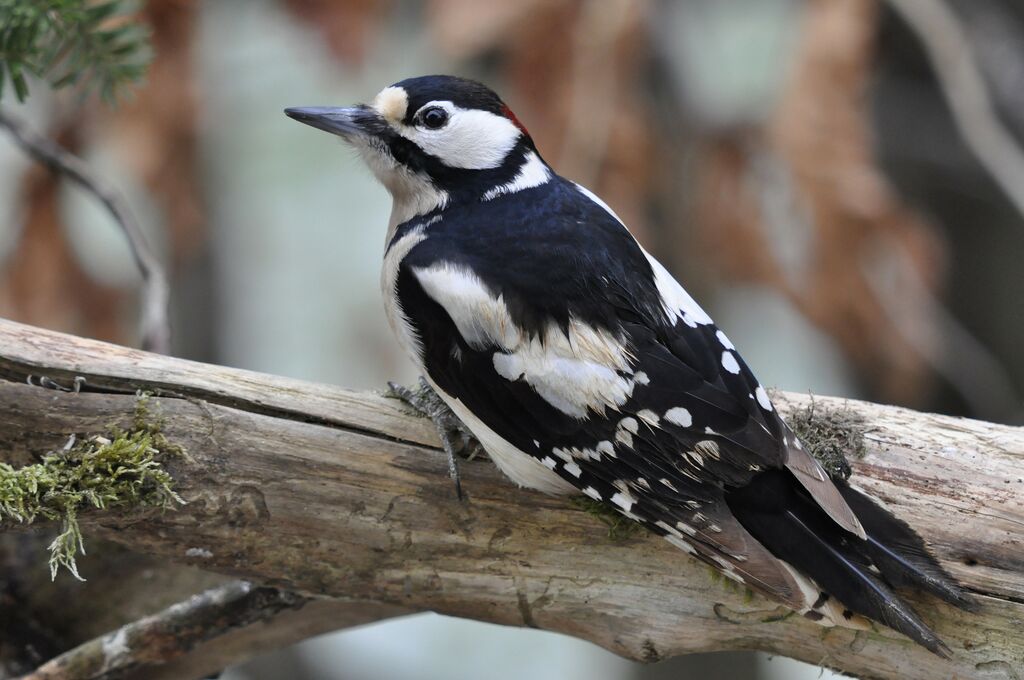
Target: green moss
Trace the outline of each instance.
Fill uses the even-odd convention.
[[[577,507],[598,519],[607,526],[609,538],[614,541],[625,541],[643,530],[640,524],[624,516],[609,506],[585,496],[576,496],[572,498],[572,503]]]
[[[851,476],[851,470],[846,456],[863,457],[865,450],[863,433],[866,427],[866,420],[858,414],[847,408],[835,409],[820,406],[812,399],[809,405],[789,417],[787,421],[793,430],[808,447],[811,453],[822,465],[831,477],[847,479]]]
[[[111,509],[135,507],[171,508],[184,502],[173,489],[173,480],[159,460],[169,455],[183,455],[182,448],[169,442],[159,430],[159,424],[149,416],[147,398],[143,395],[139,400],[131,430],[125,431],[113,426],[106,434],[71,440],[65,449],[48,453],[41,462],[16,469],[0,461],[0,522],[8,518],[28,523],[37,519],[61,521],[61,532],[50,545],[49,565],[52,578],[62,566],[81,580],[74,557],[81,551],[84,555],[84,544],[78,521],[79,512],[88,508]]]

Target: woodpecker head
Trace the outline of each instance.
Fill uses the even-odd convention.
[[[395,204],[394,222],[462,201],[492,198],[505,192],[501,188],[515,181],[525,172],[527,182],[547,179],[550,175],[525,128],[495,93],[481,83],[457,77],[437,75],[407,79],[385,88],[370,103],[347,108],[287,108],[284,113],[296,120],[339,136],[356,148],[377,177],[392,194]]]

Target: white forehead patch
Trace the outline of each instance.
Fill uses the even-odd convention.
[[[400,124],[406,114],[408,106],[408,96],[404,88],[393,86],[389,86],[381,91],[374,99],[372,106],[387,122],[394,124]]]
[[[391,123],[399,134],[415,143],[425,152],[437,158],[449,167],[475,170],[495,168],[501,165],[522,134],[519,128],[506,117],[477,109],[463,109],[447,101],[432,101],[419,108],[438,107],[449,112],[449,122],[437,130]]]

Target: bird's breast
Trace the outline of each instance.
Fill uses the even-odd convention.
[[[386,317],[400,346],[420,371],[424,372],[422,345],[410,320],[403,310],[397,290],[397,282],[402,262],[412,249],[427,238],[425,227],[421,226],[408,231],[390,244],[385,254],[381,275],[381,287]]]

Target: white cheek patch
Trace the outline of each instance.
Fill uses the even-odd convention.
[[[506,117],[476,109],[462,109],[448,102],[430,102],[427,106],[438,106],[448,111],[450,118],[445,126],[436,130],[424,129],[414,126],[392,125],[399,134],[415,143],[425,152],[437,158],[449,167],[475,170],[496,168],[501,165],[522,134],[519,128]]]

